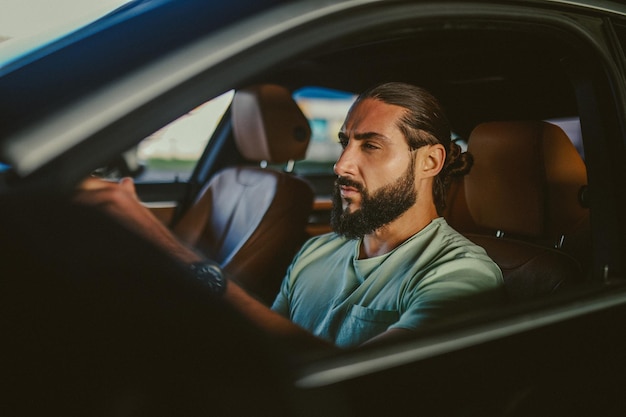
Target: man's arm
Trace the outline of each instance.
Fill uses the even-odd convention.
[[[150,210],[142,204],[137,196],[132,178],[124,178],[118,183],[91,178],[84,181],[79,187],[74,199],[78,203],[97,208],[114,218],[123,225],[163,249],[177,259],[184,263],[190,263],[203,260],[200,255],[181,243],[162,222],[157,219]]]
[[[237,285],[229,282],[225,295],[225,299],[238,311],[263,330],[283,340],[293,347],[298,349],[323,348],[337,348],[333,344],[317,337],[276,312],[270,309],[264,304],[248,294],[247,292]]]
[[[397,328],[391,328],[382,333],[378,335],[373,337],[360,345],[361,346],[370,346],[384,343],[401,338],[407,337],[415,332],[407,329]]]
[[[163,223],[158,220],[140,201],[136,194],[133,180],[126,178],[117,183],[109,182],[90,178],[81,184],[75,198],[78,203],[98,208],[119,221],[124,225],[166,251],[183,263],[189,264],[203,260],[202,256],[178,240]],[[231,304],[244,316],[261,329],[283,340],[293,347],[298,349],[325,348],[335,347],[331,343],[316,337],[279,314],[273,311],[250,295],[234,282],[229,281],[223,298]]]

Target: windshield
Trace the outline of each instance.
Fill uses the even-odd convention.
[[[44,46],[80,28],[85,26],[130,1],[131,0],[58,0],[54,1],[44,0],[1,0],[0,5],[0,68],[18,59],[28,53]]]

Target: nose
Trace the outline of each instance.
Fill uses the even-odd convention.
[[[343,177],[347,177],[354,176],[355,167],[356,167],[352,153],[350,150],[349,144],[342,152],[339,158],[334,166],[334,173],[339,176]]]

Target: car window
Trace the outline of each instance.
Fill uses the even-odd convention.
[[[348,92],[319,87],[310,86],[295,91],[293,95],[300,108],[309,121],[312,130],[312,134],[305,160],[296,163],[295,171],[300,175],[315,174],[333,174],[333,165],[341,154],[341,148],[338,143],[337,135],[343,123],[349,109],[356,98],[356,94]]]
[[[135,151],[137,162],[141,168],[141,172],[136,178],[136,182],[187,182],[195,166],[202,154],[208,142],[233,99],[234,91],[231,90],[201,105],[142,140]]]
[[[582,135],[579,117],[564,117],[560,118],[548,119],[544,121],[557,125],[566,133],[568,137],[575,147],[578,152],[584,160],[584,153]]]
[[[0,44],[0,68],[17,60],[31,52],[43,47],[93,22],[129,2],[131,0],[103,0],[99,1],[67,0],[61,5],[55,2],[36,0],[3,0],[0,4]]]

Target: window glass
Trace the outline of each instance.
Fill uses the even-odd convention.
[[[136,178],[137,182],[161,182],[188,181],[197,162],[201,156],[217,126],[233,99],[234,91],[230,91],[198,107],[144,139],[135,150],[137,162],[141,168],[141,174]],[[132,160],[132,155],[127,155],[127,159]]]
[[[564,117],[562,118],[558,118],[545,120],[545,121],[556,125],[560,127],[564,131],[579,153],[584,161],[584,153],[581,130],[580,121],[578,117]]]
[[[131,0],[99,0],[95,1],[73,0],[65,0],[61,6],[56,1],[36,0],[1,0],[0,5],[0,46],[0,68],[9,64],[93,22],[113,11]]]
[[[332,173],[332,167],[341,154],[341,148],[338,142],[337,135],[340,130],[349,109],[357,96],[352,93],[318,87],[306,87],[294,92],[294,98],[309,121],[312,131],[312,135],[305,160],[297,162],[295,169],[298,173],[304,175],[314,173]]]

